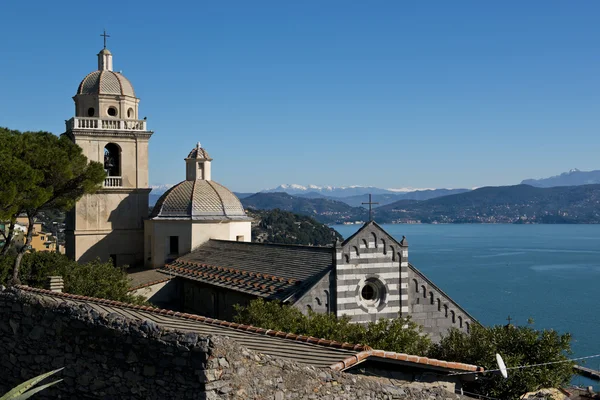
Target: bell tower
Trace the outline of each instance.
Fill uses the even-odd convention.
[[[106,175],[103,186],[97,193],[83,196],[68,214],[66,222],[66,254],[77,262],[85,262],[99,258],[103,261],[112,260],[117,266],[143,264],[144,241],[143,222],[148,216],[148,199],[150,190],[148,182],[148,143],[153,132],[148,130],[146,119],[138,120],[138,109],[139,101],[129,80],[119,72],[113,72],[113,55],[105,46],[98,54],[98,69],[88,74],[81,82],[73,99],[75,103],[75,116],[66,122],[66,135],[81,148],[89,160],[103,163]]]

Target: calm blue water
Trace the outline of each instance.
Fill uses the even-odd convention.
[[[572,347],[575,357],[600,354],[600,225],[512,225],[490,224],[408,225],[382,225],[385,230],[399,240],[405,234],[409,244],[409,261],[420,270],[484,325],[506,324],[508,314],[515,324],[526,324],[529,318],[534,318],[536,328],[549,328],[572,334]],[[346,238],[359,229],[359,225],[332,226]],[[599,384],[578,376],[572,383],[583,385],[593,385],[599,390]],[[600,357],[588,361],[585,365],[600,370]]]

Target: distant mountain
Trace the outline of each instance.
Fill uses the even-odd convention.
[[[175,185],[173,184],[163,184],[159,185],[151,185],[150,188],[152,189],[151,193],[157,195],[161,195],[173,186]]]
[[[247,197],[254,195],[256,193],[250,193],[234,192],[234,193],[240,200]]]
[[[543,188],[561,186],[573,186],[593,184],[600,184],[600,170],[588,171],[581,171],[577,169],[573,169],[568,172],[563,173],[559,175],[540,179],[527,179],[522,181],[521,183],[537,187],[545,187]]]
[[[383,189],[375,187],[351,186],[346,187],[324,186],[320,186],[312,185],[304,186],[296,184],[285,184],[274,188],[261,191],[265,193],[284,192],[293,195],[302,195],[310,193],[319,194],[329,197],[345,197],[369,194],[389,194],[409,192],[422,189],[403,188],[397,189]]]
[[[381,222],[465,223],[600,223],[600,185],[591,185],[545,188],[539,188],[527,185],[514,185],[516,186],[485,187],[464,193],[440,197],[424,201],[412,201],[404,200],[377,208],[374,212],[375,219]]]
[[[378,207],[396,202],[400,200],[427,200],[433,198],[467,192],[471,189],[429,189],[425,190],[420,190],[403,193],[379,194],[372,196],[372,201],[380,204],[373,206]],[[366,208],[369,206],[361,204],[368,201],[367,195],[359,195],[357,196],[353,196],[338,198],[338,200],[342,201],[349,205],[357,207],[362,206]]]
[[[312,217],[323,223],[343,223],[349,221],[364,221],[367,217],[368,212],[363,207],[352,207],[340,201],[321,198],[313,199],[294,196],[284,193],[258,193],[240,200],[245,208],[252,209],[267,210],[278,209]]]

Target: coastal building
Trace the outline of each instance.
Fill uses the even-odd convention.
[[[146,266],[147,270],[140,273],[136,290],[157,304],[214,318],[232,320],[236,303],[244,305],[257,298],[280,301],[294,306],[305,312],[333,313],[338,316],[348,315],[355,323],[367,323],[383,318],[410,317],[436,340],[451,328],[467,331],[477,321],[408,261],[408,244],[405,237],[399,242],[373,221],[367,222],[353,235],[341,243],[337,242],[328,247],[320,247],[251,243],[251,222],[238,198],[228,189],[212,179],[212,159],[199,142],[185,158],[186,178],[163,194],[148,215],[148,143],[152,133],[147,128],[145,119],[138,119],[138,99],[131,84],[123,75],[112,70],[112,53],[105,47],[98,55],[98,69],[82,79],[75,97],[75,116],[67,122],[66,135],[79,145],[90,160],[103,162],[107,175],[102,189],[94,194],[84,196],[68,215],[66,234],[67,255],[78,261],[112,259],[116,265]]]

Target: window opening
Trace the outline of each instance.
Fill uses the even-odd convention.
[[[179,240],[178,242],[179,237],[177,236],[170,236],[169,239],[169,254],[179,254]]]
[[[104,151],[104,168],[107,176],[120,176],[120,150],[119,146],[113,143],[110,143],[105,146]]]

